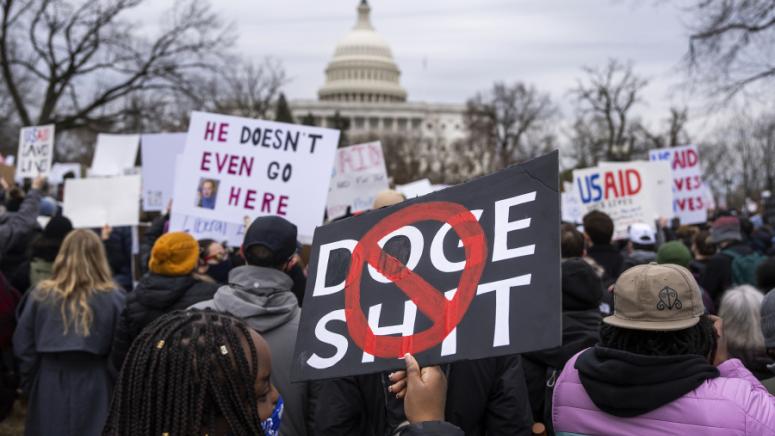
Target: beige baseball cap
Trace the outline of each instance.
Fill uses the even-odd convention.
[[[705,311],[700,289],[692,274],[686,268],[672,264],[659,265],[655,263],[636,266],[625,271],[615,283],[613,293],[615,310],[613,315],[602,319],[605,323],[613,326],[637,330],[662,331],[682,330],[693,326],[699,322],[700,317]]]

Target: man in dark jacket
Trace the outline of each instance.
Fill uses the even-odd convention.
[[[611,218],[605,213],[598,211],[592,211],[585,215],[583,219],[584,233],[588,244],[587,255],[593,259],[606,270],[606,281],[613,283],[621,273],[623,265],[623,255],[612,244],[612,239],[614,231],[614,224]]]
[[[699,284],[712,298],[716,307],[720,307],[720,300],[723,292],[733,285],[733,274],[732,269],[733,259],[732,255],[747,256],[753,254],[753,249],[743,241],[739,218],[732,216],[723,216],[716,219],[711,226],[710,235],[710,241],[718,246],[719,250],[708,262],[699,280]]]
[[[584,254],[583,245],[578,241],[584,238],[573,226],[565,226],[562,231],[561,248],[563,259],[561,266],[562,280],[563,332],[562,345],[551,349],[523,354],[525,376],[533,415],[533,419],[546,425],[551,425],[551,404],[546,404],[547,396],[547,381],[556,377],[571,357],[577,353],[598,343],[599,339],[599,329],[602,317],[599,308],[604,291],[602,282],[592,267],[582,259]]]
[[[530,435],[532,422],[525,385],[521,358],[517,355],[458,362],[442,366],[447,376],[448,384],[445,412],[446,421],[462,429],[467,436]],[[406,420],[402,403],[387,388],[392,384],[386,372],[331,380],[323,383],[320,394],[321,400],[317,406],[315,418],[316,436],[389,436]]]
[[[310,383],[291,383],[290,378],[294,347],[298,330],[301,312],[296,298],[292,292],[293,282],[287,273],[295,266],[295,259],[297,227],[281,217],[265,216],[256,219],[247,229],[241,250],[247,264],[233,269],[229,274],[228,284],[220,287],[211,300],[194,305],[194,309],[210,309],[242,319],[249,326],[261,334],[270,346],[272,365],[272,382],[277,388],[284,400],[284,413],[280,429],[283,436],[305,436],[311,434],[312,415],[315,393]]]
[[[201,280],[192,274],[198,263],[199,253],[198,243],[192,236],[183,232],[175,232],[166,234],[157,240],[153,248],[149,264],[150,272],[141,278],[133,292],[128,294],[125,308],[122,312],[116,332],[111,353],[112,370],[118,371],[134,339],[139,335],[143,328],[159,317],[172,311],[186,309],[194,304],[212,298],[219,286],[214,283]]]

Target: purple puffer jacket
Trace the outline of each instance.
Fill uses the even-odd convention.
[[[730,359],[718,366],[720,377],[707,380],[696,389],[674,401],[648,413],[633,418],[622,418],[610,415],[598,409],[587,394],[580,380],[578,371],[574,367],[580,352],[568,361],[556,383],[553,395],[552,417],[555,432],[588,435],[699,435],[706,436],[751,435],[775,435],[775,397],[771,396],[763,386],[743,365],[738,359]]]

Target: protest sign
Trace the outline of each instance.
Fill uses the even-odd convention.
[[[54,150],[54,137],[55,125],[46,125],[44,126],[37,126],[25,127],[20,130],[19,140],[17,172],[16,176],[20,178],[43,176],[47,176],[51,168]]]
[[[98,228],[106,224],[112,226],[138,225],[141,181],[139,176],[120,176],[121,177],[73,179],[65,180],[63,214],[71,220],[74,227],[79,228]]]
[[[322,225],[339,134],[336,130],[198,112],[192,112],[181,169],[176,173],[173,208],[175,214],[236,223],[262,215],[277,215],[286,218],[298,227],[300,241],[307,243],[311,241],[315,226]]]
[[[674,204],[673,209],[682,224],[694,224],[706,222],[708,205],[705,196],[705,189],[703,181],[698,149],[696,145],[651,150],[649,156],[651,161],[665,161],[670,163],[672,170],[672,187]]]
[[[348,207],[352,213],[371,209],[375,198],[378,193],[389,188],[388,180],[382,148],[380,142],[365,143],[338,149],[335,164],[335,171],[332,179],[327,202],[328,219],[336,218],[346,214]]]
[[[4,164],[0,164],[0,178],[4,179],[9,186],[13,186],[15,182],[15,175],[16,171],[14,167],[9,165]]]
[[[74,178],[81,178],[81,163],[54,163],[51,168],[48,178],[49,183],[54,184],[61,184],[64,180],[64,176],[71,172]]]
[[[176,229],[190,233],[196,240],[207,239],[212,239],[219,242],[227,242],[230,247],[240,247],[243,243],[245,228],[244,224],[229,223],[215,219],[210,219],[177,214],[170,215],[170,228]]]
[[[184,151],[186,135],[185,133],[160,133],[156,134],[142,134],[141,139],[141,155],[142,161],[143,207],[144,211],[161,211],[166,207],[172,195],[175,178],[175,171],[170,171],[176,161],[176,157]]]
[[[416,356],[422,366],[551,348],[561,343],[561,307],[559,229],[558,152],[554,153],[473,181],[317,228],[313,242],[304,306],[296,343],[292,373],[293,380],[326,379],[403,368],[398,358],[408,352]]]
[[[132,134],[98,134],[96,147],[89,174],[91,176],[110,176],[123,175],[126,170],[134,167],[139,143],[140,135]]]
[[[570,223],[581,223],[583,218],[582,207],[572,182],[563,182],[563,191],[561,195],[561,203],[562,221]]]
[[[396,190],[404,195],[408,199],[420,197],[435,191],[429,179],[425,178],[427,179],[422,179],[402,185],[397,185]]]
[[[635,161],[620,163],[601,163],[599,167],[577,170],[573,170],[574,189],[581,204],[582,216],[592,210],[599,210],[608,214],[615,223],[614,239],[626,239],[628,235],[628,227],[635,223],[653,224],[660,217],[669,218],[673,217],[672,208],[671,173],[668,163]]]

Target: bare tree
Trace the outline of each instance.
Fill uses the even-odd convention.
[[[639,126],[646,142],[648,148],[661,148],[674,147],[688,144],[691,140],[686,129],[688,121],[688,108],[683,108],[671,107],[669,117],[664,120],[664,127],[657,131],[651,131],[644,125]]]
[[[55,123],[59,132],[80,128],[101,129],[121,122],[126,110],[125,98],[169,89],[186,80],[188,74],[211,66],[213,58],[223,50],[231,39],[225,27],[203,0],[180,0],[164,17],[164,23],[157,37],[150,39],[140,34],[138,27],[123,19],[126,12],[143,4],[144,0],[99,0],[78,2],[63,0],[0,0],[0,74],[4,91],[11,97],[18,122],[24,125]],[[133,104],[145,101],[139,96]]]
[[[202,110],[252,118],[268,118],[282,87],[289,81],[281,62],[275,58],[267,57],[259,62],[247,61],[232,58],[227,61],[231,67],[220,69],[215,75],[208,71],[183,83],[178,84],[176,91],[177,106],[182,109],[181,113],[186,114],[192,110]]]
[[[693,0],[688,8],[690,37],[686,62],[690,72],[697,82],[714,94],[720,91],[728,98],[756,83],[771,83],[775,75],[775,0]]]
[[[604,136],[599,139],[604,145],[605,159],[615,161],[628,161],[633,151],[633,139],[630,135],[634,131],[631,124],[631,109],[640,102],[640,92],[646,86],[648,82],[634,73],[632,63],[622,63],[612,58],[604,68],[583,67],[586,74],[585,80],[579,80],[576,87],[571,92],[576,99],[578,111],[577,119],[594,127],[596,132]]]
[[[525,160],[541,154],[554,144],[554,136],[550,129],[551,122],[558,111],[548,94],[540,92],[534,87],[519,82],[509,85],[500,82],[495,84],[490,91],[477,93],[474,97],[468,100],[464,120],[470,136],[470,144],[481,150],[482,164],[486,172],[497,170],[515,162]]]

